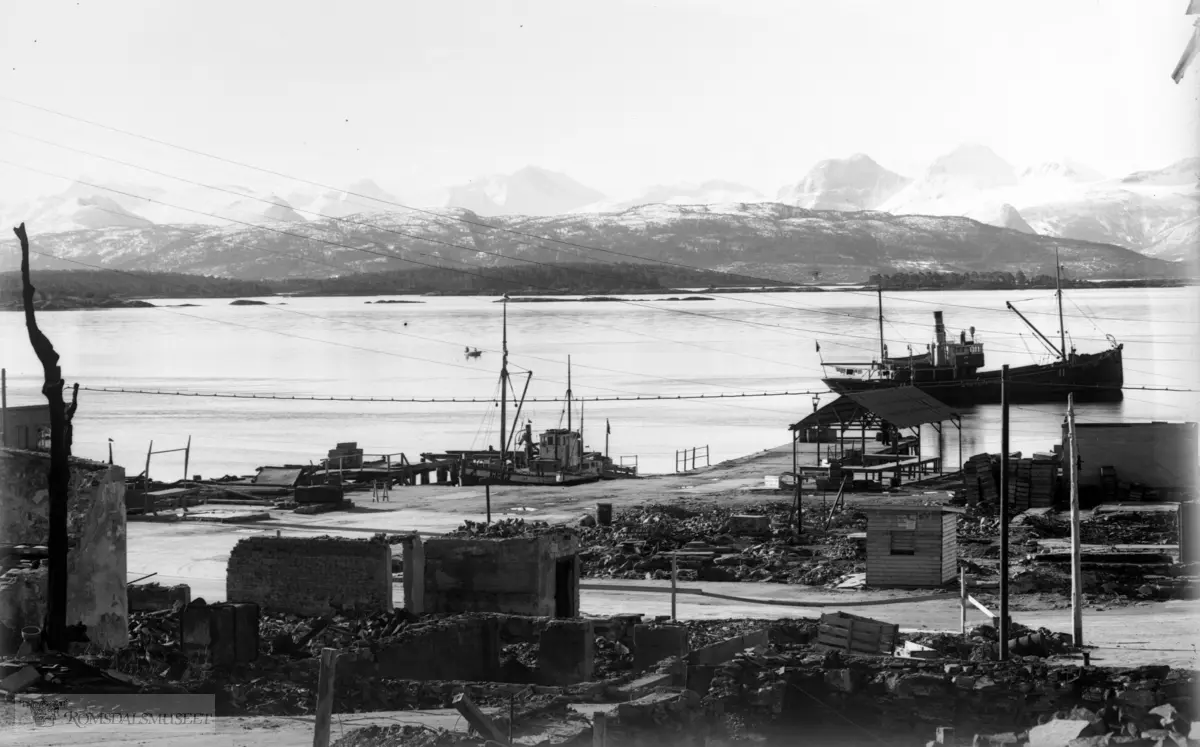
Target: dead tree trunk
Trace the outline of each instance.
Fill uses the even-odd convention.
[[[48,549],[48,603],[47,618],[43,627],[46,647],[53,650],[65,651],[67,646],[67,512],[70,475],[69,464],[72,436],[71,422],[77,406],[78,384],[74,386],[71,404],[67,407],[63,395],[64,383],[58,362],[59,357],[51,342],[38,327],[33,306],[35,290],[30,280],[29,243],[24,223],[13,230],[20,241],[23,306],[29,339],[44,371],[43,392],[49,403],[51,439],[48,500],[49,526]]]

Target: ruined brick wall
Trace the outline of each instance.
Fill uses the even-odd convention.
[[[503,539],[438,537],[426,540],[424,546],[424,600],[426,613],[494,612],[519,615],[552,616],[556,614],[556,564],[559,559],[575,558],[573,594],[575,598],[574,609],[578,610],[578,540],[572,533],[565,533]]]
[[[84,623],[90,642],[109,648],[121,648],[128,644],[125,494],[125,473],[122,467],[73,457],[68,494],[68,540],[73,545],[68,553],[67,624]],[[0,544],[47,545],[49,533],[48,493],[49,453],[0,448]],[[31,608],[21,615],[4,613],[13,609],[6,598],[0,598],[0,623],[8,626],[43,625],[42,620],[16,619],[36,616]]]
[[[231,602],[253,602],[265,611],[310,615],[332,614],[338,610],[368,612],[392,611],[393,606],[390,545],[367,540],[324,537],[300,538],[260,536],[241,540],[231,552],[227,570],[227,600]]]

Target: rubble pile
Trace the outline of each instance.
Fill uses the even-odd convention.
[[[333,742],[332,747],[479,747],[484,744],[484,739],[418,725],[400,725],[398,726],[371,726],[355,729]]]
[[[852,722],[871,737],[925,739],[939,726],[953,726],[961,736],[1007,730],[1011,736],[994,744],[1026,744],[1037,725],[1076,714],[1097,734],[1170,737],[1150,730],[1164,728],[1165,715],[1181,730],[1194,716],[1192,700],[1198,673],[1155,666],[1121,670],[1051,664],[1039,658],[1016,656],[1005,662],[949,662],[938,660],[845,656],[838,652],[785,655],[766,650],[751,650],[718,668],[703,699],[706,704],[721,703],[725,713],[739,715],[747,722],[774,722],[794,729],[801,722],[814,725]]]
[[[1082,542],[1088,544],[1174,544],[1177,540],[1177,518],[1174,512],[1121,512],[1094,514],[1089,520],[1081,522],[1080,533]]]
[[[918,632],[904,635],[904,639],[933,649],[944,657],[965,659],[976,662],[998,660],[998,641],[996,627],[990,626],[977,626],[965,635],[945,632],[929,633]],[[1031,629],[1013,620],[1011,625],[1010,652],[1016,655],[1040,657],[1070,653],[1078,650],[1072,644],[1070,634],[1055,632],[1045,628]]]
[[[586,577],[669,579],[672,553],[676,553],[680,581],[755,581],[815,585],[823,585],[838,581],[848,574],[864,570],[859,546],[844,534],[865,526],[865,514],[851,511],[838,515],[838,532],[807,529],[802,546],[791,530],[794,520],[790,501],[776,501],[733,510],[719,507],[691,510],[679,506],[657,505],[630,508],[616,514],[611,526],[585,526],[580,529],[582,574]],[[805,527],[817,526],[817,516],[806,511],[802,514]],[[748,523],[741,516],[760,517],[765,519]]]
[[[773,646],[780,647],[792,644],[800,645],[809,643],[811,639],[815,638],[818,625],[815,621],[803,619],[747,619],[732,620],[691,620],[681,622],[688,630],[689,648],[694,651],[703,647],[759,630],[766,629]]]
[[[130,613],[130,647],[115,653],[104,664],[120,674],[130,676],[146,687],[159,689],[174,682],[191,692],[217,692],[219,713],[235,715],[300,715],[312,712],[320,664],[320,649],[332,646],[350,655],[357,650],[366,653],[399,642],[422,625],[439,623],[439,617],[425,618],[418,624],[401,609],[392,613],[359,616],[339,615],[318,618],[262,613],[259,622],[259,657],[252,663],[224,669],[183,655],[179,646],[181,604],[172,609],[149,613]],[[486,685],[378,679],[339,677],[334,708],[341,713],[414,707],[449,707],[454,694],[467,688],[480,703],[507,701],[506,685],[493,692]]]
[[[527,522],[520,518],[506,518],[490,523],[467,520],[455,530],[447,534],[447,536],[464,537],[474,537],[500,539],[522,537],[553,531],[552,527],[546,522],[538,521]]]

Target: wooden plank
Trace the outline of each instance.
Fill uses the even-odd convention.
[[[476,731],[485,738],[504,744],[508,743],[507,737],[470,699],[466,693],[460,693],[454,696],[452,704]]]
[[[977,600],[972,596],[968,595],[967,600],[975,606],[990,618],[995,618],[996,616],[984,605]]]
[[[847,641],[866,643],[874,643],[886,636],[885,632],[867,633],[855,630],[849,635],[844,633],[840,634],[836,634],[831,632],[820,632],[818,635],[818,642],[828,643],[845,646]]]

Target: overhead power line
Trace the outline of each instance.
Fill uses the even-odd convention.
[[[335,395],[297,395],[196,392],[80,386],[80,390],[85,391],[124,394],[153,395],[201,398],[252,399],[259,400],[372,402],[377,403],[430,403],[453,404],[492,403],[501,401],[498,396],[487,398],[468,398],[370,397]],[[831,395],[829,390],[792,391],[663,395],[590,396],[554,397],[526,397],[524,402],[636,402],[690,400],[732,399],[792,396]]]

